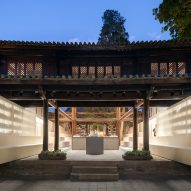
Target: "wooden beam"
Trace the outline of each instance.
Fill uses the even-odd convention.
[[[119,121],[121,121],[133,114],[133,108],[132,108],[122,116],[120,117]],[[137,104],[137,107],[141,107],[139,106],[143,105],[144,102],[143,101],[139,101]]]
[[[67,113],[63,111],[59,108],[59,113],[71,121],[72,121],[72,117],[70,117]],[[57,104],[55,104],[52,100],[48,100],[48,102],[52,107],[57,108]]]
[[[115,118],[77,118],[76,121],[79,122],[91,122],[89,123],[93,122],[97,122],[101,123],[104,122],[102,123],[107,122],[114,122],[118,120]]]
[[[101,114],[105,115],[109,115],[117,113],[115,112],[78,112],[79,115],[83,115],[92,114],[96,114],[94,115],[99,114],[100,114],[103,115]]]

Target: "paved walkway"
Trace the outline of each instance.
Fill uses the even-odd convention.
[[[178,178],[176,179],[135,179],[121,180],[117,182],[72,182],[68,180],[63,181],[51,180],[24,181],[18,180],[8,180],[0,181],[0,191],[191,191],[191,178],[187,179],[188,178]]]

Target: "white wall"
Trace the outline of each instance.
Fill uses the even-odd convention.
[[[18,159],[30,156],[36,154],[38,154],[42,149],[42,120],[36,116],[36,114],[32,112],[28,111],[24,108],[0,96],[0,164],[12,161]]]
[[[157,116],[151,119],[149,124],[150,126],[150,149],[152,153],[163,157],[169,159],[182,163],[189,165],[191,165],[191,97],[189,97],[185,99],[157,114]],[[155,137],[153,131],[154,127],[156,131],[156,135]],[[138,125],[141,127],[142,125],[143,124]]]

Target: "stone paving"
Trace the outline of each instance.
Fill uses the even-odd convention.
[[[0,180],[0,191],[191,191],[191,178],[186,178],[180,177],[175,179],[170,178],[166,179],[158,178],[146,178],[142,179],[138,178],[123,180],[121,180],[117,182],[72,182],[69,180],[29,180],[31,181],[23,180]]]

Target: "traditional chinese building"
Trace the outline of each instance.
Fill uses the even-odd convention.
[[[138,121],[137,108],[140,108],[143,113],[143,148],[149,151],[149,107],[169,106],[191,95],[191,41],[176,41],[170,40],[168,41],[133,42],[125,45],[111,46],[103,46],[95,44],[85,43],[71,43],[37,42],[5,41],[0,41],[0,95],[24,107],[43,107],[43,150],[48,150],[48,107],[51,106],[55,107],[55,113],[54,117],[55,127],[55,149],[59,149],[59,116],[58,112],[60,107],[73,107],[71,116],[64,112],[60,112],[72,123],[72,135],[76,135],[76,107],[117,107],[116,114],[116,132],[119,139],[121,135],[120,128],[121,121],[133,113],[133,148],[137,150],[137,129]],[[131,107],[133,108],[120,114],[121,110],[120,107]]]

